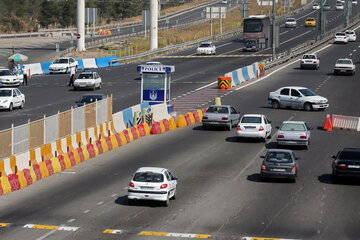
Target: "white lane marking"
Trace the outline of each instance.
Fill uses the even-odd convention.
[[[358,50],[354,49],[353,51],[356,52]]]
[[[85,214],[90,212],[90,210],[86,210],[82,212],[85,213]]]
[[[352,53],[350,53],[349,56],[352,56]]]
[[[174,82],[175,82],[182,79],[190,77],[199,73],[194,73],[189,75],[188,75],[174,79],[174,80],[171,81]]]
[[[293,40],[302,36],[311,32],[313,30],[310,30],[302,34],[298,35],[297,36],[282,42],[279,44],[281,45],[285,43]]]
[[[75,219],[70,219],[66,222],[70,223],[75,221]]]
[[[290,31],[286,31],[281,33],[280,34],[280,35],[288,33]]]
[[[102,201],[101,201],[97,203],[97,205],[101,205],[105,203]]]
[[[44,235],[36,239],[37,240],[41,240],[45,239],[49,236],[51,235],[57,231],[57,229],[53,229],[55,230],[52,230]],[[26,226],[25,224],[24,228]],[[35,224],[30,224],[33,225]],[[65,225],[60,225],[63,226]]]
[[[115,197],[119,194],[112,194],[111,197]]]

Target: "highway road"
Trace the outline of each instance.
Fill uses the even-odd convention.
[[[69,75],[49,75],[45,76],[35,76],[29,80],[30,85],[19,88],[26,94],[26,102],[24,110],[16,110],[12,112],[1,111],[0,125],[0,129],[4,129],[10,127],[13,122],[15,126],[26,123],[29,119],[34,120],[57,113],[58,109],[60,111],[68,110],[81,96],[90,91],[79,91],[75,92],[70,88],[66,86],[69,80]],[[190,48],[173,55],[184,56],[184,58],[157,59],[163,63],[170,65],[175,65],[176,71],[172,78],[171,93],[172,98],[181,96],[195,89],[203,86],[212,82],[225,73],[265,58],[251,56],[252,53],[246,53],[251,57],[230,58],[185,58],[195,54],[195,48]],[[103,88],[99,92],[107,94],[113,94],[114,98],[114,110],[121,110],[125,108],[139,103],[140,97],[140,84],[139,75],[136,71],[136,63],[128,64],[117,67],[98,69],[98,71],[103,80]],[[308,28],[301,26],[307,16],[317,16],[318,11],[308,10],[297,15],[300,26],[294,29],[281,28],[280,37],[280,46],[276,51],[281,52],[298,45],[319,35],[317,28]],[[217,54],[233,55],[234,54],[244,54],[240,51],[242,47],[241,36],[234,36],[234,37],[216,42],[217,50]],[[343,11],[331,11],[327,13],[328,21],[328,25],[327,29],[331,29],[342,24]],[[270,48],[258,53],[271,53]]]
[[[328,132],[321,130],[327,113],[359,116],[360,106],[355,104],[358,100],[360,83],[357,76],[333,76],[332,71],[336,60],[340,57],[360,58],[359,42],[345,44],[325,44],[317,53],[321,60],[320,70],[300,70],[298,60],[279,68],[265,78],[244,88],[240,86],[232,93],[222,98],[222,103],[234,105],[242,113],[263,113],[270,119],[274,128],[286,120],[304,120],[313,128],[310,150],[293,149],[299,159],[299,175],[296,183],[280,180],[262,182],[259,176],[262,155],[269,149],[275,147],[274,136],[265,143],[254,141],[237,141],[235,129],[228,131],[224,129],[203,130],[200,124],[168,132],[158,136],[149,136],[78,165],[71,170],[50,177],[22,190],[0,197],[0,222],[10,224],[0,229],[0,239],[127,239],[131,240],[192,239],[189,234],[203,234],[196,237],[208,235],[209,239],[241,239],[246,236],[270,238],[332,240],[360,239],[358,227],[360,223],[359,213],[360,181],[351,179],[335,184],[331,177],[331,156],[344,147],[358,147],[360,136],[357,132],[339,130]],[[126,199],[126,188],[132,173],[141,166],[156,166],[168,168],[179,178],[177,199],[171,201],[169,207],[163,207],[156,203],[141,202],[134,206],[129,206]],[[307,87],[328,98],[331,106],[325,111],[306,112],[301,110],[271,109],[267,102],[268,93],[280,87],[293,85]],[[163,237],[161,233],[182,233],[181,237]],[[44,229],[35,229],[33,224],[42,224]],[[117,234],[102,233],[108,228]],[[52,230],[52,226],[63,226],[58,230]]]

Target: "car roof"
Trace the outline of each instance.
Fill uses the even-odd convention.
[[[307,53],[303,54],[303,56],[306,55],[317,55],[314,53]]]
[[[87,96],[100,96],[105,97],[103,96],[107,97],[106,96],[105,94],[97,93],[89,93],[91,94],[86,94],[82,95],[82,97]]]
[[[356,152],[360,152],[360,148],[345,148],[342,150],[341,151]]]
[[[293,153],[293,151],[288,149],[269,149],[267,150],[268,154],[270,152],[284,152]]]
[[[212,106],[208,106],[211,107],[233,107],[230,105],[210,105]]]
[[[212,44],[212,42],[201,42],[201,44]]]
[[[286,86],[279,89],[288,88],[297,89],[298,90],[303,89],[307,89],[309,88],[298,86]]]
[[[291,124],[289,123],[298,124],[305,124],[305,122],[303,121],[285,121],[281,124]]]
[[[0,88],[0,90],[11,90],[16,89],[18,88]]]
[[[152,172],[161,173],[166,170],[165,168],[153,167],[143,167],[139,168],[136,172],[145,172],[149,171]]]
[[[265,115],[259,114],[245,114],[241,117],[261,117]]]

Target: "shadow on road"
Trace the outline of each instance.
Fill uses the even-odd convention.
[[[124,206],[141,206],[154,208],[155,207],[161,207],[163,206],[162,202],[157,201],[153,201],[137,200],[133,202],[130,205],[127,196],[128,195],[123,195],[125,196],[118,197],[115,201],[115,205],[116,204]]]
[[[254,173],[256,174],[248,175],[247,179],[248,181],[257,182],[263,182],[280,183],[293,183],[293,180],[284,178],[262,178],[260,174],[258,173]]]
[[[360,184],[360,178],[342,178],[338,178],[335,180],[332,176],[332,174],[323,174],[318,177],[318,180],[322,183],[328,184],[343,185],[350,185],[359,186]]]

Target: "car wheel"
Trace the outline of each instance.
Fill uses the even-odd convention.
[[[334,71],[334,75],[337,75],[337,71]]]
[[[20,109],[23,109],[24,107],[24,101],[22,101],[20,107]]]
[[[231,121],[228,126],[228,130],[231,131],[232,127],[232,123],[233,125],[232,121]]]
[[[68,67],[67,66],[65,73],[69,73],[70,72]]]
[[[208,126],[204,125],[203,126],[203,130],[207,130],[208,128]]]
[[[305,103],[304,106],[304,110],[307,111],[312,111],[313,109],[311,104],[309,103]]]
[[[96,86],[95,83],[92,89],[94,92],[96,90]]]
[[[165,207],[169,206],[169,201],[170,203],[169,199],[169,195],[167,198],[168,199],[163,202],[164,206],[167,206]]]
[[[292,179],[291,180],[292,183],[296,183],[296,178],[294,178]]]
[[[100,82],[98,89],[101,89],[101,84]]]
[[[272,103],[272,108],[274,109],[278,109],[280,106],[279,102],[277,100],[273,100]]]
[[[176,188],[174,191],[174,194],[171,199],[174,199],[175,201],[176,197]]]
[[[12,111],[13,109],[13,103],[10,103],[9,107],[9,111]]]

